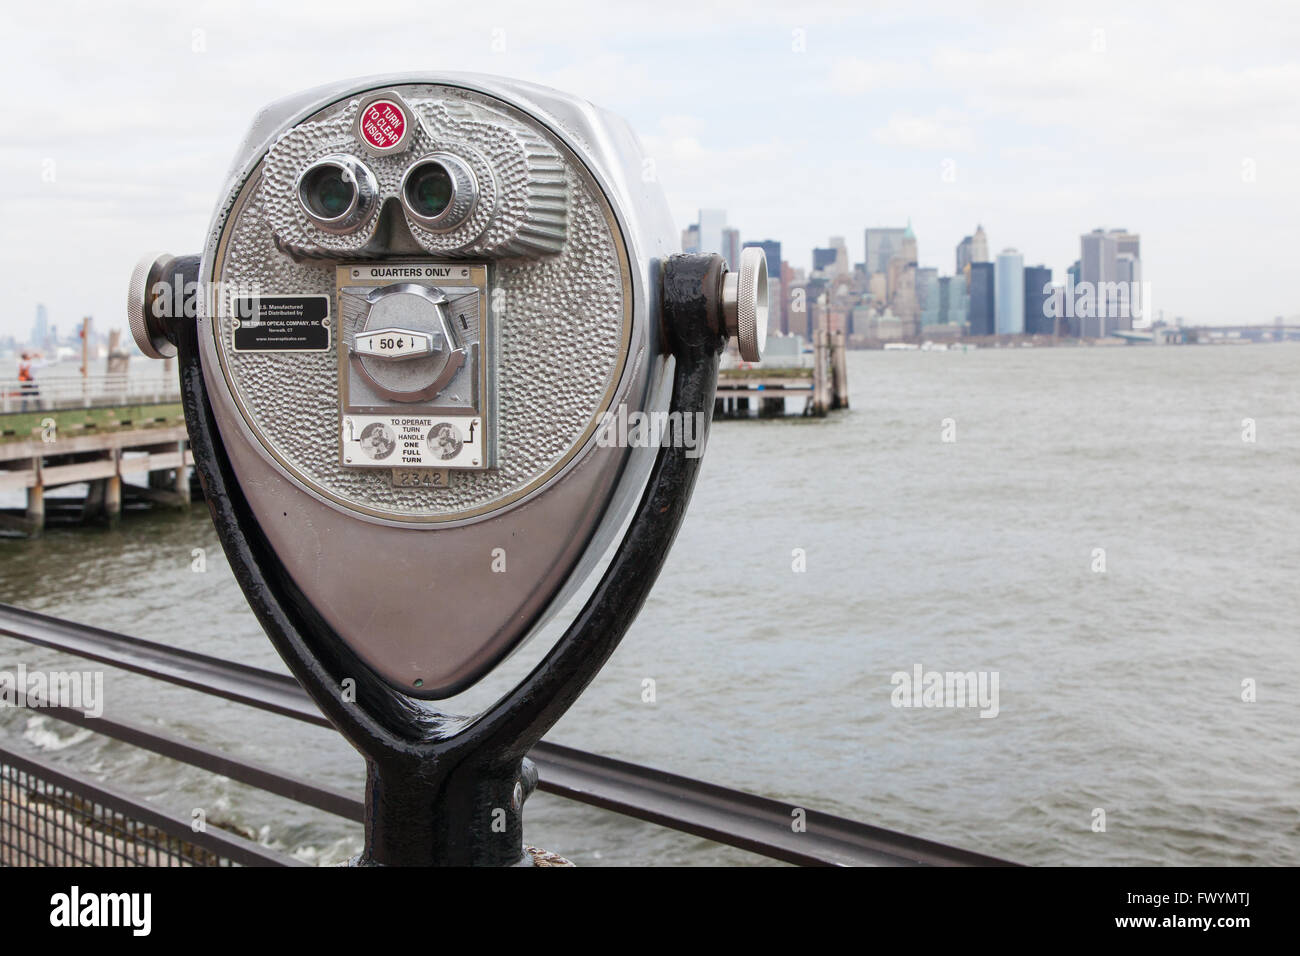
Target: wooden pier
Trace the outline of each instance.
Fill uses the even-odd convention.
[[[61,517],[115,523],[121,515],[124,497],[177,507],[187,507],[191,499],[187,468],[193,464],[181,407],[169,405],[104,409],[103,424],[84,426],[59,421],[67,416],[55,412],[45,416],[46,423],[24,437],[10,435],[0,439],[0,492],[26,491],[26,509],[0,511],[0,529],[35,536],[42,534],[47,518],[47,489],[86,483],[87,495],[78,507],[74,499],[66,499],[74,514],[58,499]],[[125,477],[147,475],[145,486],[127,483]]]
[[[51,379],[25,389],[21,383],[0,382],[0,493],[26,492],[26,507],[0,509],[0,532],[40,536],[48,520],[117,523],[125,501],[186,508],[192,499],[188,470],[193,463],[176,382],[161,376],[151,381],[131,380],[123,373],[100,376]],[[86,497],[46,497],[50,489],[86,484]],[[124,479],[145,476],[145,484],[134,484]]]
[[[804,399],[799,415],[823,417],[830,411],[849,408],[849,399],[844,333],[819,327],[814,331],[812,367],[736,367],[721,369],[715,401],[714,418],[746,418],[756,411],[758,417],[778,417],[786,415],[786,399]]]

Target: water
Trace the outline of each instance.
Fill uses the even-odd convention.
[[[1300,864],[1300,814],[1293,789],[1300,770],[1299,520],[1294,485],[1300,470],[1300,347],[1273,346],[850,353],[853,411],[826,419],[719,423],[689,515],[652,597],[616,655],[549,739],[1033,864]],[[57,531],[38,541],[0,541],[0,600],[236,660],[283,670],[234,583],[203,508],[188,515],[131,515],[117,531]],[[0,711],[5,740],[119,784],[185,817],[196,806],[320,862],[340,860],[360,847],[359,827],[26,712]],[[108,673],[108,713],[361,794],[362,762],[336,735],[134,676]],[[756,862],[756,857],[537,793],[525,812],[527,839],[583,864]],[[997,672],[1001,710],[990,720],[973,709],[904,709],[891,706],[891,675],[920,664],[927,670]],[[0,638],[0,668],[76,665],[60,656]],[[462,703],[470,705],[517,678],[544,649],[539,640]],[[1256,681],[1258,701],[1242,702],[1242,680]],[[642,702],[644,679],[655,680],[656,702]],[[944,419],[954,419],[956,442],[942,442]],[[206,572],[192,571],[194,548],[206,553]],[[1096,808],[1106,811],[1106,832],[1092,831]],[[794,549],[804,549],[806,572],[793,572]],[[1256,442],[1241,439],[1246,418],[1255,420]]]

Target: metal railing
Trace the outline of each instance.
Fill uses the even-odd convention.
[[[179,383],[174,375],[133,375],[128,372],[87,376],[43,376],[38,372],[34,382],[23,382],[17,379],[0,379],[0,414],[79,408],[86,408],[179,401]]]
[[[539,769],[539,790],[785,862],[808,865],[1007,865],[1005,861],[807,808],[543,741],[529,754]],[[300,686],[288,676],[0,604],[0,634],[322,727],[331,726]],[[0,742],[0,781],[17,772],[13,789],[0,789],[0,821],[12,815],[28,820],[22,800],[58,809],[41,788],[22,785],[31,779],[135,820],[150,829],[136,860],[201,864],[202,860],[278,866],[297,862],[232,835],[213,831],[192,835],[188,820],[172,817],[129,795],[72,776],[17,753]],[[93,718],[70,708],[28,703],[40,713],[353,821],[362,821],[364,809],[359,798],[204,746],[103,717]],[[61,843],[42,839],[30,824],[20,829],[28,841],[19,859],[42,861],[41,852],[53,854]],[[85,850],[67,860],[120,860],[118,851],[87,857]],[[186,856],[164,838],[197,848]],[[791,826],[795,810],[803,811],[801,831]]]
[[[302,864],[241,837],[216,829],[194,830],[189,821],[159,811],[114,788],[73,777],[46,762],[14,753],[0,744],[0,866],[216,866],[249,865],[293,866]]]

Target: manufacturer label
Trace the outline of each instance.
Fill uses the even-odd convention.
[[[234,301],[233,332],[233,349],[237,352],[323,351],[330,348],[330,297],[326,295],[241,297]]]

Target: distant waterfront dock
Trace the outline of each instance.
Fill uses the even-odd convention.
[[[79,378],[48,379],[33,389],[19,382],[0,382],[0,493],[26,492],[26,507],[0,510],[0,531],[39,536],[50,518],[82,522],[99,521],[115,523],[122,513],[124,498],[186,508],[191,500],[186,468],[193,464],[176,383],[162,377],[148,383],[119,374]],[[85,499],[46,498],[46,490],[80,484],[88,486]],[[147,475],[144,486],[124,482],[124,477]]]
[[[756,409],[758,417],[778,417],[786,415],[786,399],[804,399],[799,415],[823,417],[831,410],[849,408],[844,335],[842,331],[829,332],[820,328],[815,332],[811,367],[793,366],[723,368],[720,374],[715,401],[714,415],[718,418],[747,418]]]

